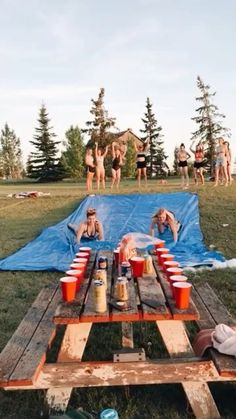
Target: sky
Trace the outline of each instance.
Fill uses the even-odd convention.
[[[20,138],[25,160],[32,148],[29,142],[33,137],[41,104],[45,103],[55,132],[61,141],[65,138],[65,131],[72,125],[85,126],[85,122],[90,119],[91,98],[97,98],[100,88],[105,87],[105,106],[111,116],[116,118],[116,125],[121,131],[131,127],[138,136],[143,126],[141,119],[144,115],[146,98],[150,97],[157,120],[163,129],[165,150],[173,161],[173,148],[183,142],[189,147],[192,132],[196,130],[196,125],[191,119],[198,104],[194,98],[200,94],[195,83],[198,75],[216,91],[214,102],[225,115],[224,125],[231,129],[232,135],[230,140],[233,153],[236,157],[236,144],[234,140],[236,128],[235,107],[236,85],[236,59],[235,40],[236,2],[232,0],[118,0],[0,0],[0,129],[7,122]]]

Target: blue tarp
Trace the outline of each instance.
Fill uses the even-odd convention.
[[[152,216],[160,207],[164,207],[174,212],[176,217],[182,224],[177,244],[173,244],[172,235],[168,229],[160,237],[165,239],[172,252],[182,266],[211,265],[214,260],[224,261],[223,255],[217,252],[208,250],[204,244],[199,222],[198,199],[196,194],[185,192],[180,193],[158,194],[146,194],[89,196],[83,200],[77,209],[68,217],[54,226],[44,229],[37,238],[12,255],[0,261],[0,270],[51,271],[64,271],[68,269],[79,246],[72,231],[67,228],[68,223],[77,224],[86,219],[86,208],[91,207],[97,208],[97,217],[103,224],[106,241],[89,242],[89,246],[98,249],[114,249],[124,234],[131,232],[148,233]]]

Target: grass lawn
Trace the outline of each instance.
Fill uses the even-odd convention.
[[[59,221],[71,213],[86,195],[84,184],[63,182],[56,184],[44,184],[40,185],[17,183],[0,183],[0,258],[9,255],[37,236],[43,228]],[[74,390],[70,403],[70,408],[82,406],[85,410],[94,411],[110,406],[118,409],[121,419],[192,418],[180,385],[155,385],[124,388],[98,388]],[[190,186],[190,191],[199,192],[201,225],[206,245],[213,245],[228,258],[236,258],[236,180],[232,186],[213,188],[212,182],[203,187]],[[0,272],[0,352],[6,344],[42,287],[46,284],[57,281],[61,275],[57,273],[23,272]],[[40,418],[44,395],[42,391],[25,391],[7,392],[0,390],[0,419]],[[225,270],[205,271],[191,275],[195,281],[209,281],[232,314],[236,316],[236,269],[226,269]],[[111,358],[111,350],[119,348],[120,329],[118,324],[113,324],[111,337],[111,325],[94,326],[85,355],[88,359]],[[222,418],[236,418],[236,384],[210,384]],[[164,355],[165,351],[156,335],[154,325],[145,323],[135,325],[135,346],[143,346],[151,357]],[[172,179],[165,185],[159,185],[157,181],[149,181],[147,189],[143,188],[141,192],[147,193],[180,191],[179,181]],[[34,189],[51,193],[50,197],[44,197],[37,199],[9,199],[7,195],[18,191]],[[138,189],[135,181],[124,181],[119,193],[137,193]],[[109,342],[104,348],[104,341]],[[109,188],[105,193],[111,193]],[[222,226],[228,224],[227,228]],[[151,348],[148,342],[152,343]]]

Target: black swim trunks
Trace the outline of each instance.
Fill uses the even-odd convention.
[[[179,161],[178,164],[179,167],[186,167],[187,165],[187,160],[183,161]]]
[[[87,172],[91,173],[95,173],[95,167],[88,165],[87,166]]]
[[[195,161],[194,164],[194,168],[198,169],[203,167],[203,162],[199,162]]]

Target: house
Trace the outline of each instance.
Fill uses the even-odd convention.
[[[132,128],[128,128],[127,130],[116,133],[109,133],[110,138],[114,141],[119,142],[117,143],[123,144],[127,143],[128,140],[133,140],[136,144],[138,146],[144,143],[143,142],[136,134],[132,133],[134,132],[130,129]]]

